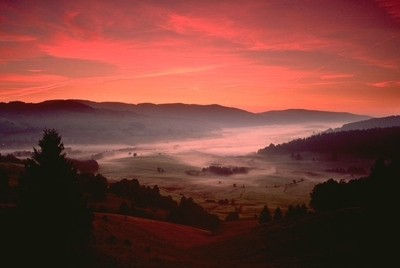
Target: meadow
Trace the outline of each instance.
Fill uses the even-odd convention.
[[[348,180],[363,174],[338,173],[334,171],[347,169],[354,166],[358,167],[368,173],[372,160],[366,159],[355,159],[343,157],[334,160],[330,159],[330,155],[321,155],[302,153],[301,160],[289,154],[281,155],[260,155],[255,152],[270,142],[281,142],[315,133],[326,129],[327,125],[321,126],[305,126],[275,127],[229,129],[213,137],[195,140],[171,141],[149,144],[143,144],[139,146],[114,148],[97,154],[100,171],[109,181],[116,181],[123,178],[138,179],[141,184],[151,186],[157,185],[163,195],[170,195],[173,199],[179,200],[182,196],[191,197],[208,210],[224,219],[229,212],[238,211],[241,218],[252,218],[259,213],[264,205],[268,205],[272,210],[279,206],[285,211],[289,205],[304,204],[308,206],[310,199],[309,195],[315,184],[331,178]],[[210,165],[224,167],[246,167],[248,173],[225,176],[201,171]]]

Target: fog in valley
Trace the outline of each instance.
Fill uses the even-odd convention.
[[[206,165],[214,157],[242,156],[255,153],[260,149],[272,143],[276,144],[287,142],[294,139],[301,138],[316,134],[331,128],[335,128],[344,124],[337,122],[336,124],[290,125],[279,125],[250,127],[232,128],[226,128],[220,131],[216,131],[208,137],[193,139],[159,141],[151,143],[133,144],[113,144],[91,145],[83,144],[67,146],[71,148],[72,153],[79,153],[86,152],[85,156],[88,156],[87,152],[94,153],[103,153],[102,160],[110,161],[114,159],[123,158],[129,156],[124,152],[134,150],[141,155],[148,155],[162,153],[177,157],[182,161],[188,164],[195,165]]]
[[[295,125],[297,124],[233,128],[226,128],[207,137],[196,139],[172,140],[150,143],[123,145],[71,145],[67,144],[69,157],[81,159],[93,158],[98,162],[100,167],[99,172],[111,181],[116,181],[126,178],[139,180],[141,184],[152,186],[158,185],[161,191],[177,200],[182,196],[193,197],[209,210],[223,217],[236,206],[240,207],[243,215],[249,217],[256,213],[266,202],[272,206],[287,206],[293,202],[309,203],[309,193],[315,184],[328,178],[330,174],[325,171],[330,164],[335,165],[339,163],[327,163],[322,166],[315,163],[311,157],[304,156],[304,161],[294,161],[287,155],[268,157],[257,154],[258,150],[272,143],[277,144],[319,133],[328,129],[339,127],[342,123],[326,124]],[[245,167],[248,171],[243,174],[236,174],[225,176],[201,171],[209,166],[232,167]],[[215,206],[215,202],[222,199],[235,200],[235,206]],[[196,174],[188,174],[192,170]]]
[[[20,158],[29,157],[33,147],[37,147],[36,142],[45,128],[55,128],[62,136],[68,158],[79,160],[96,160],[99,167],[97,172],[106,177],[109,182],[115,182],[124,179],[136,179],[143,185],[151,187],[158,186],[162,194],[170,196],[178,202],[182,196],[193,198],[209,211],[216,214],[222,219],[232,210],[240,210],[241,217],[252,217],[261,210],[265,204],[275,207],[280,206],[285,210],[290,204],[309,203],[309,194],[315,185],[335,175],[326,170],[348,169],[348,165],[367,167],[370,163],[361,163],[357,160],[345,161],[326,161],[330,156],[295,152],[280,154],[259,154],[258,151],[271,144],[275,145],[341,127],[346,123],[370,118],[367,116],[336,112],[297,110],[272,111],[258,114],[217,105],[209,105],[165,104],[161,105],[147,104],[99,103],[75,100],[54,100],[36,104],[16,102],[1,105],[3,110],[0,125],[2,154],[13,153]],[[351,174],[341,174],[340,179],[352,179]]]
[[[160,243],[158,237],[152,242],[148,239],[156,233],[170,241],[175,241],[175,236],[180,236],[184,225],[192,226],[183,237],[196,230],[202,235],[194,243],[211,243],[202,245],[207,255],[216,240],[228,253],[233,238],[253,244],[261,237],[259,232],[270,230],[280,236],[280,230],[289,234],[287,241],[291,246],[292,234],[305,220],[318,221],[317,210],[336,203],[328,199],[345,196],[347,206],[351,206],[368,191],[369,195],[375,186],[371,184],[368,188],[362,188],[365,182],[374,182],[375,173],[385,174],[385,162],[376,161],[382,156],[395,157],[398,152],[400,129],[400,117],[375,118],[339,113],[291,110],[268,113],[268,118],[261,114],[254,114],[221,107],[194,107],[195,116],[183,113],[181,105],[163,106],[152,106],[150,111],[158,114],[136,115],[127,110],[123,114],[102,110],[79,112],[69,109],[56,113],[43,110],[39,105],[39,113],[33,116],[36,120],[28,122],[25,115],[30,114],[31,105],[23,104],[24,112],[18,107],[11,108],[3,104],[6,118],[0,122],[2,168],[3,172],[3,184],[3,206],[7,209],[12,208],[17,199],[20,180],[30,170],[30,166],[46,166],[37,155],[43,155],[44,145],[63,143],[56,150],[62,149],[57,159],[76,175],[76,185],[87,202],[86,211],[95,211],[94,227],[97,233],[107,233],[107,235],[97,235],[92,245],[100,247],[107,245],[103,253],[107,255],[109,246],[127,249],[131,257],[136,255],[137,241],[142,241],[141,252],[147,256],[150,248],[157,248]],[[50,128],[42,127],[42,117],[59,122]],[[304,231],[306,240],[317,236],[306,233],[315,229],[312,223]],[[241,252],[245,252],[240,248],[253,249],[239,242],[233,244]],[[148,235],[138,240],[137,234],[144,232],[142,228],[148,228]],[[334,191],[344,191],[334,195],[324,194],[326,187]],[[249,120],[237,121],[237,111]],[[375,182],[386,190],[385,179]],[[72,124],[71,117],[80,118],[79,125]],[[213,117],[216,108],[225,116]],[[46,144],[40,138],[40,132],[48,139]],[[58,180],[48,177],[50,186]],[[142,125],[131,124],[136,120],[140,120]],[[288,229],[286,225],[298,222]],[[64,177],[62,173],[53,178]],[[33,147],[38,151],[32,155]],[[38,197],[45,195],[46,189]],[[356,219],[354,227],[359,225]],[[162,256],[156,251],[155,256]]]

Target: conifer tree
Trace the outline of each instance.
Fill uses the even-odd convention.
[[[66,159],[64,151],[64,146],[57,131],[53,129],[45,129],[41,140],[39,140],[39,149],[34,149],[32,156],[25,165],[25,174],[21,177],[19,186],[20,190],[20,197],[18,208],[23,218],[26,245],[33,257],[39,261],[43,260],[61,262],[65,261],[81,249],[90,236],[91,232],[92,213],[88,209],[78,182],[78,173]]]
[[[259,218],[259,223],[262,224],[266,223],[270,221],[271,221],[272,218],[271,213],[267,205],[265,205],[262,210]]]

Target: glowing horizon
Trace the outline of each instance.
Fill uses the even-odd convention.
[[[104,1],[83,0],[79,1],[43,1],[39,3],[30,1],[3,1],[0,5],[0,102],[16,101],[39,102],[51,99],[85,99],[95,101],[115,101],[127,103],[174,103],[217,104],[257,112],[295,108],[318,110],[341,111],[378,116],[400,114],[400,5],[396,0],[334,1],[233,1]]]

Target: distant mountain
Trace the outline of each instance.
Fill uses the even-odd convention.
[[[372,118],[369,116],[363,115],[359,115],[343,112],[317,111],[313,110],[297,109],[290,109],[286,110],[282,110],[270,111],[257,114],[262,117],[269,123],[286,124],[293,124],[301,122],[303,123],[310,122],[352,122]]]
[[[400,126],[400,116],[398,115],[396,116],[392,116],[380,118],[374,118],[357,122],[349,123],[345,124],[340,128],[335,129],[334,131],[339,131],[356,130],[369,129],[376,128],[380,128],[395,127]]]
[[[40,138],[41,132],[44,128],[55,128],[62,134],[65,143],[81,143],[85,144],[110,143],[123,143],[132,144],[155,141],[177,139],[203,137],[209,135],[215,135],[215,132],[224,128],[285,124],[298,124],[342,122],[352,122],[362,120],[370,117],[345,113],[299,110],[272,111],[258,114],[234,108],[217,105],[198,105],[177,103],[173,104],[153,104],[149,103],[135,104],[130,104],[114,102],[95,102],[84,100],[50,100],[39,103],[30,103],[18,102],[0,103],[0,144],[13,145],[33,145]]]
[[[151,104],[153,103],[130,104],[114,102],[104,102],[100,103],[82,100],[76,100],[93,108],[135,112],[139,114],[150,116],[159,116],[185,118],[190,117],[196,120],[205,120],[211,122],[216,122],[225,126],[261,125],[270,124],[292,124],[305,123],[328,122],[351,122],[363,120],[371,118],[371,116],[351,114],[352,113],[322,111],[299,109],[294,109],[270,111],[261,113],[253,113],[239,109],[217,105],[202,105],[175,103],[169,104]]]
[[[179,121],[183,119],[198,122],[200,122],[221,127],[231,127],[251,125],[259,125],[257,116],[255,114],[239,109],[217,105],[206,105],[184,104],[180,103],[162,104],[143,103],[139,104],[130,104],[114,102],[101,102],[101,103],[82,100],[78,100],[76,101],[97,109],[131,112],[144,116],[149,117],[168,120],[174,119]]]
[[[5,103],[0,103],[0,113],[2,114],[25,113],[29,114],[34,113],[59,112],[93,112],[94,109],[88,106],[72,100],[51,100],[38,103],[26,103],[17,101],[13,102]]]

